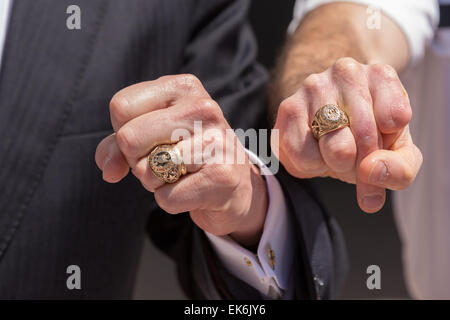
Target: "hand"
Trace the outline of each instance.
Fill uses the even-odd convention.
[[[229,235],[242,244],[250,246],[257,243],[262,232],[267,208],[266,185],[257,168],[249,162],[244,149],[225,119],[220,108],[205,90],[198,79],[190,75],[164,76],[154,81],[136,84],[119,91],[112,99],[110,105],[111,120],[115,133],[107,137],[98,145],[95,157],[97,165],[103,172],[104,180],[111,183],[118,182],[128,174],[129,168],[147,190],[154,193],[155,199],[160,207],[168,213],[177,214],[189,211],[193,221],[202,229],[216,235]],[[181,153],[187,169],[187,175],[181,177],[176,183],[166,184],[158,179],[153,173],[147,161],[147,157],[151,150],[159,144],[176,144]],[[219,152],[223,150],[223,159],[230,155],[235,159],[238,154],[244,157],[245,163],[217,161]],[[189,134],[181,140],[173,135],[174,131],[182,129]],[[194,121],[201,121],[202,132],[194,131]],[[194,163],[193,159],[202,159],[201,163]],[[196,142],[201,148],[194,148]]]
[[[308,76],[295,94],[284,100],[279,107],[275,127],[279,132],[279,142],[272,139],[272,150],[279,151],[279,158],[289,173],[299,178],[309,178],[323,176],[333,177],[349,183],[356,184],[358,203],[362,210],[369,213],[379,211],[385,203],[385,188],[396,190],[407,188],[413,181],[422,163],[421,151],[413,144],[408,125],[412,114],[409,99],[394,69],[386,65],[363,65],[350,58],[338,59],[332,66],[322,73]],[[328,133],[316,141],[312,133],[310,126],[316,111],[325,104],[337,104],[345,110],[350,119],[350,126]]]

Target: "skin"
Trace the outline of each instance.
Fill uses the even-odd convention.
[[[279,158],[290,174],[298,178],[331,177],[356,185],[358,203],[363,212],[372,213],[381,209],[385,201],[385,189],[397,190],[407,188],[414,180],[422,163],[422,153],[413,143],[408,127],[412,114],[409,98],[397,74],[409,62],[409,51],[406,38],[398,26],[387,17],[382,16],[380,30],[367,28],[367,7],[354,4],[338,2],[321,6],[308,14],[286,45],[278,61],[271,87],[271,113],[275,121],[274,129],[279,129],[279,139],[271,141],[273,150],[279,150]],[[325,104],[337,104],[345,110],[350,119],[350,126],[327,134],[318,141],[314,139],[310,126],[316,111]]]
[[[192,220],[202,229],[215,235],[229,235],[242,245],[250,247],[258,243],[262,232],[268,205],[266,185],[257,168],[249,162],[244,149],[235,135],[227,136],[224,130],[231,129],[224,117],[219,106],[209,95],[195,76],[189,75],[164,76],[154,81],[139,83],[126,88],[115,94],[110,103],[111,120],[115,133],[102,140],[97,148],[95,156],[96,163],[103,173],[103,179],[110,183],[116,183],[123,179],[130,171],[139,179],[144,188],[153,193],[156,201],[161,208],[171,214],[189,213]],[[182,154],[188,173],[175,183],[167,184],[159,180],[153,173],[148,165],[147,158],[152,149],[158,145],[167,143],[172,144],[176,143],[179,150],[190,150],[194,140],[200,142],[201,147],[196,151],[206,160],[196,165],[187,159],[187,152]],[[242,164],[218,164],[208,160],[214,160],[206,150],[215,146],[235,156],[239,153],[247,160]],[[217,134],[208,138],[194,133],[194,121],[202,121],[203,132],[212,127],[217,130]],[[172,141],[172,132],[176,129],[186,129],[190,134],[188,139]],[[191,154],[193,160],[196,154]]]
[[[411,117],[411,109],[407,95],[402,86],[396,72],[405,66],[408,60],[408,48],[404,36],[396,25],[384,16],[380,32],[365,28],[366,8],[350,4],[336,3],[320,7],[308,15],[286,46],[280,58],[272,85],[271,112],[276,117],[275,128],[279,130],[280,140],[271,142],[280,146],[279,158],[291,174],[300,178],[328,176],[356,184],[360,207],[367,212],[376,212],[385,202],[385,188],[396,189],[406,188],[413,180],[422,163],[422,156],[413,143],[407,126]],[[247,161],[243,164],[222,164],[208,163],[187,165],[188,174],[174,184],[164,184],[153,175],[145,158],[156,145],[173,142],[182,150],[193,141],[200,141],[202,146],[200,153],[205,157],[205,150],[230,138],[225,135],[225,130],[230,128],[216,102],[212,100],[198,79],[191,75],[176,75],[134,85],[119,91],[112,99],[110,105],[111,120],[115,133],[107,137],[98,145],[95,160],[106,182],[117,183],[131,171],[148,191],[154,193],[155,199],[161,208],[171,214],[189,213],[192,219],[201,229],[216,235],[229,235],[242,245],[252,247],[260,241],[268,205],[266,185],[257,168]],[[316,110],[327,103],[337,103],[343,106],[349,115],[352,126],[326,135],[318,142],[314,140],[309,125]],[[222,133],[212,139],[192,135],[188,140],[171,141],[172,130],[183,128],[192,133],[194,120],[201,120],[204,129],[215,128]],[[225,148],[224,152],[243,153],[243,148],[234,135],[229,142],[237,144],[237,150]],[[387,167],[386,175],[380,175],[376,166],[381,163]],[[372,197],[369,202],[363,200],[367,196]]]

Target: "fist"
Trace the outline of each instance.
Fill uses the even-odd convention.
[[[407,188],[413,181],[422,163],[421,151],[413,143],[408,126],[412,114],[408,96],[402,85],[396,72],[392,67],[380,64],[370,65],[361,64],[350,58],[342,58],[322,73],[311,75],[304,80],[296,93],[283,101],[279,106],[275,127],[279,132],[279,140],[272,139],[272,150],[279,153],[278,157],[289,173],[299,178],[324,177],[328,176],[356,185],[358,203],[361,209],[369,213],[379,211],[385,203],[385,188],[396,190]],[[346,112],[350,120],[350,126],[326,134],[317,141],[312,134],[311,124],[317,110],[326,104],[337,104]]]
[[[111,120],[115,133],[107,137],[98,145],[95,157],[97,165],[103,172],[104,180],[111,183],[118,182],[128,174],[130,167],[132,173],[148,191],[154,193],[155,200],[162,209],[171,214],[189,212],[192,219],[201,229],[216,235],[229,235],[245,245],[252,245],[258,242],[263,226],[267,209],[266,186],[257,168],[250,163],[243,147],[226,121],[218,104],[211,98],[197,78],[191,75],[164,76],[156,80],[137,84],[119,91],[112,99],[110,105]],[[169,184],[162,181],[154,175],[148,163],[147,157],[154,148],[163,144],[171,144],[177,148],[186,167],[187,174],[181,177],[177,182]],[[235,159],[240,157],[243,161],[226,161],[226,159]],[[195,127],[201,124],[201,131]]]

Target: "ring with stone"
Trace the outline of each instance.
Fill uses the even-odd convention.
[[[150,167],[155,176],[164,182],[169,183],[174,183],[178,181],[180,177],[186,174],[186,167],[182,159],[180,152],[174,144],[162,144],[164,145],[159,145],[152,150],[147,159]]]
[[[313,120],[311,124],[312,134],[313,132],[314,137],[318,140],[324,135],[331,132],[351,125],[348,116],[338,105],[334,104],[328,104],[323,106],[316,112]]]

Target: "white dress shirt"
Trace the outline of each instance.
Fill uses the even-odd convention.
[[[269,203],[263,234],[259,243],[256,255],[239,245],[227,236],[221,237],[217,237],[207,233],[207,235],[225,267],[232,271],[238,278],[246,282],[258,290],[268,298],[276,298],[281,296],[281,290],[287,290],[293,255],[293,233],[292,226],[288,223],[287,208],[281,187],[276,179],[258,157],[249,151],[247,151],[252,162],[260,167],[260,169],[265,176],[268,189]]]
[[[414,141],[420,148],[424,156],[423,165],[414,183],[407,190],[394,192],[394,205],[397,224],[403,247],[403,260],[407,286],[412,297],[426,299],[450,299],[450,145],[450,28],[437,29],[439,18],[439,5],[437,0],[346,0],[380,9],[397,23],[407,37],[410,49],[411,59],[409,68],[400,76],[409,94],[413,111],[413,117],[410,126]],[[294,19],[290,26],[290,32],[294,31],[300,20],[307,12],[320,5],[338,1],[334,0],[298,0],[295,9]],[[440,3],[450,5],[450,0],[441,0]]]
[[[287,277],[289,276],[293,253],[292,250],[290,228],[287,222],[287,211],[283,194],[280,185],[276,179],[257,157],[248,151],[249,158],[267,174],[266,179],[269,197],[269,206],[265,223],[264,230],[258,249],[258,254],[255,255],[239,245],[228,237],[219,237],[209,234],[207,234],[219,258],[232,274],[259,290],[266,298],[275,298],[280,297],[282,290],[287,288]],[[12,0],[0,0],[0,68],[1,66],[2,57],[12,3]],[[61,12],[61,19],[64,19],[66,12]]]
[[[12,0],[0,0],[0,67],[1,69],[2,58],[4,46],[4,44],[6,37],[7,30],[9,19]]]

